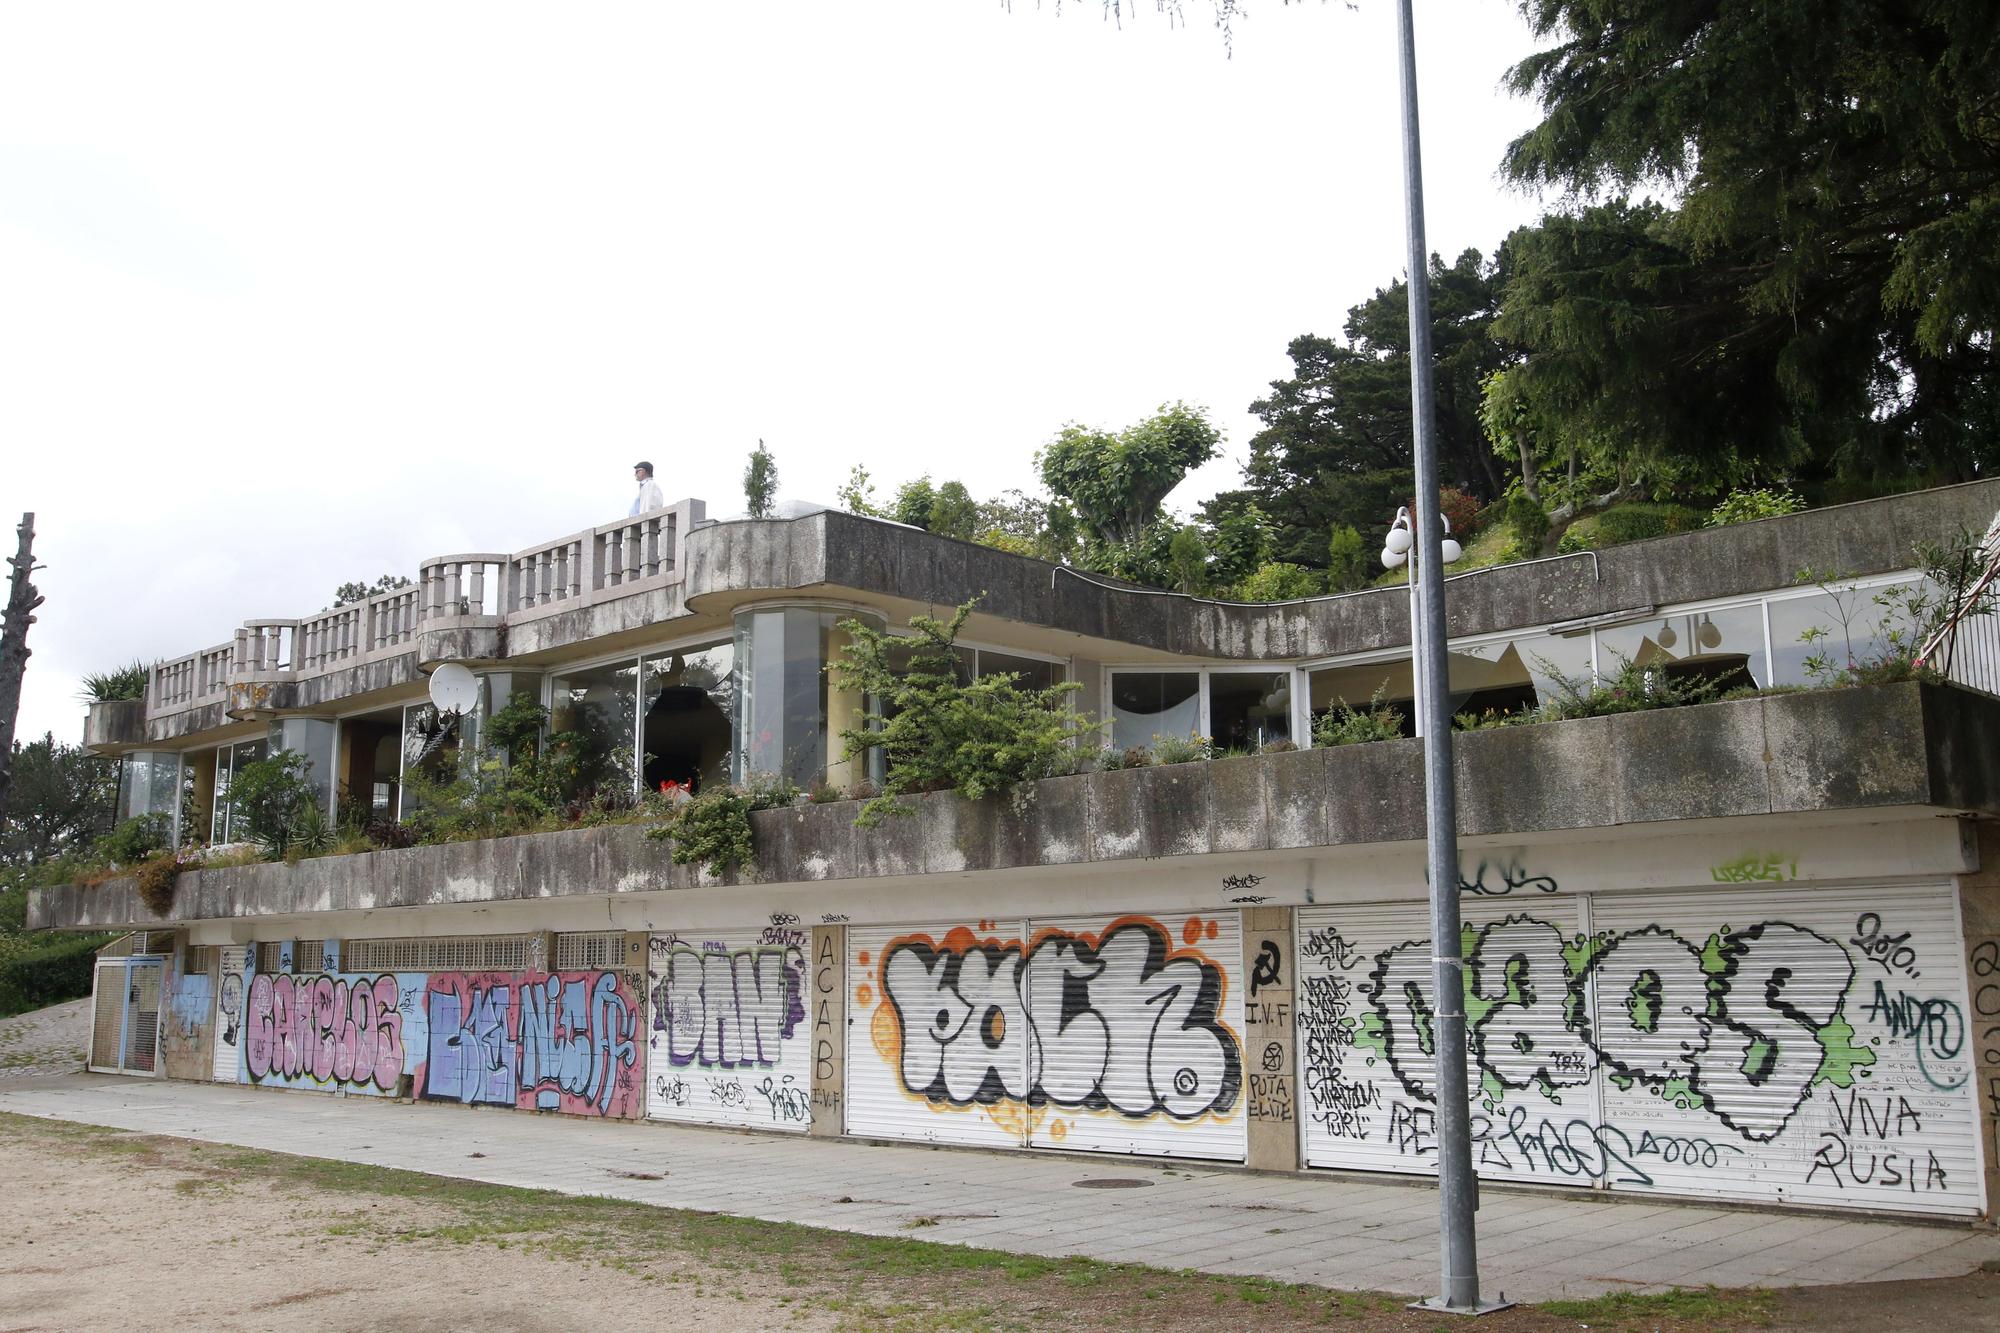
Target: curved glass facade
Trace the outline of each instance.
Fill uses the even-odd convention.
[[[852,618],[879,626],[880,616],[843,608],[786,606],[745,608],[735,616],[734,778],[740,782],[764,776],[783,777],[802,786],[821,780],[845,787],[863,775],[860,762],[842,760],[841,732],[860,728],[865,710],[863,695],[839,689],[826,668],[841,656],[849,637],[839,623]]]

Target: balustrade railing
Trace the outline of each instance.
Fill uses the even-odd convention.
[[[425,618],[439,616],[499,615],[503,606],[506,576],[512,557],[505,554],[468,554],[439,557],[424,563],[420,569],[419,583],[421,612]]]
[[[624,519],[513,553],[476,553],[436,557],[421,564],[417,583],[297,620],[246,621],[230,643],[154,664],[150,672],[148,708],[165,712],[184,710],[225,695],[233,679],[321,673],[412,645],[426,620],[475,616],[500,618],[570,603],[580,604],[650,589],[679,571],[681,541],[705,516],[703,501],[683,499],[671,507]]]

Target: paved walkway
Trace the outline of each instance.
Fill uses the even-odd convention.
[[[0,1083],[0,1111],[521,1186],[591,1194],[881,1235],[909,1235],[920,1217],[922,1240],[1267,1277],[1339,1288],[1429,1294],[1436,1284],[1436,1203],[1430,1188],[1369,1180],[1270,1176],[1194,1165],[1054,1154],[1012,1154],[873,1145],[641,1124],[598,1122],[488,1110],[76,1074]],[[2000,1256],[2000,1235],[1951,1227],[1488,1190],[1479,1217],[1484,1288],[1521,1300],[1681,1286],[1799,1285],[1963,1275]],[[1111,1178],[1144,1182],[1133,1189],[1076,1188],[1079,1181]]]

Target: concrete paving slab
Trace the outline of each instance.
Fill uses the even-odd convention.
[[[1357,1289],[1423,1293],[1436,1284],[1436,1197],[1431,1188],[1355,1176],[1282,1178],[1207,1167],[1072,1155],[996,1153],[747,1134],[650,1123],[611,1123],[445,1106],[83,1075],[0,1083],[0,1110],[471,1179],[807,1224],[859,1234],[900,1236],[1052,1256],[1074,1255]],[[1853,1281],[1869,1275],[1957,1276],[2000,1256],[2000,1236],[1955,1227],[1678,1204],[1651,1196],[1631,1201],[1486,1190],[1480,1215],[1485,1286],[1522,1301],[1728,1279],[1778,1284]],[[1108,1177],[1144,1180],[1140,1189],[1101,1191],[1075,1188],[1076,1181]],[[910,1227],[919,1216],[940,1218],[936,1226]],[[634,1171],[663,1175],[658,1181],[632,1179]]]

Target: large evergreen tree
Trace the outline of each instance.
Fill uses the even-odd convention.
[[[1710,450],[1698,432],[1726,433],[1748,462],[1774,461],[1877,485],[1980,476],[2000,462],[2000,393],[1994,385],[1993,343],[2000,293],[2000,7],[1987,0],[1762,0],[1757,5],[1665,0],[1636,5],[1587,0],[1526,0],[1521,7],[1538,34],[1556,43],[1513,69],[1512,86],[1539,99],[1546,119],[1512,145],[1505,165],[1516,181],[1563,190],[1577,206],[1640,189],[1668,197],[1673,209],[1625,214],[1641,233],[1625,257],[1608,256],[1602,228],[1620,220],[1590,210],[1550,222],[1538,264],[1545,289],[1510,293],[1508,326],[1533,363],[1552,348],[1569,362],[1569,397],[1535,404],[1554,418],[1568,417],[1586,379],[1610,397],[1593,415],[1651,429],[1656,441]]]
[[[1411,493],[1410,358],[1406,284],[1399,278],[1349,310],[1341,341],[1310,334],[1293,340],[1288,350],[1295,371],[1249,409],[1265,424],[1251,440],[1245,492],[1220,498],[1207,514],[1217,524],[1239,503],[1254,502],[1274,525],[1274,555],[1280,560],[1316,566],[1326,564],[1329,535],[1337,525],[1380,528]],[[1486,501],[1503,491],[1512,470],[1487,445],[1480,422],[1482,384],[1504,359],[1489,330],[1504,284],[1504,268],[1469,249],[1448,266],[1434,255],[1430,273],[1441,480]]]

